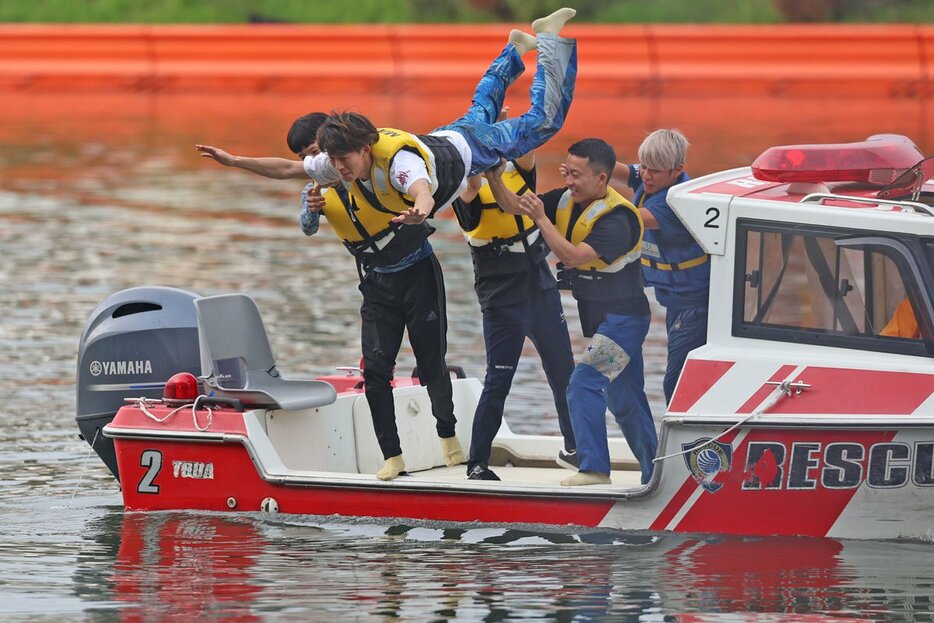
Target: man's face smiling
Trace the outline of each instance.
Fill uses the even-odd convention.
[[[591,166],[588,158],[569,154],[566,159],[564,180],[571,194],[572,199],[580,205],[584,205],[604,196],[606,192],[607,175],[603,173],[597,173]]]

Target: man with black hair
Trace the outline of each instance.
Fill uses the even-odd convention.
[[[306,155],[300,168],[294,161],[272,158],[234,159],[233,164],[271,178],[311,177],[319,186],[344,186],[355,209],[346,211],[353,228],[343,240],[356,259],[361,273],[364,378],[375,429],[386,462],[376,477],[390,480],[405,470],[395,424],[390,383],[403,332],[407,327],[418,365],[427,386],[447,462],[464,458],[453,432],[454,419],[449,376],[444,360],[447,337],[442,273],[427,238],[435,230],[424,222],[437,210],[452,203],[467,187],[467,179],[496,165],[501,157],[516,158],[535,149],[561,129],[572,99],[576,74],[576,42],[557,35],[575,12],[567,7],[532,22],[536,37],[513,29],[506,46],[481,79],[468,112],[453,123],[425,136],[388,128],[377,129],[366,116],[356,113],[331,114],[317,130],[316,143],[323,153]],[[532,86],[530,111],[516,118],[498,121],[507,89],[524,70],[521,54],[538,48],[538,65]],[[198,145],[202,154],[226,164],[214,147]]]
[[[408,329],[409,337],[420,373],[420,382],[427,386],[445,464],[454,466],[466,460],[455,434],[456,421],[453,410],[453,388],[444,359],[446,351],[446,330],[445,295],[441,268],[426,238],[435,230],[426,223],[405,227],[394,240],[396,245],[415,240],[413,247],[402,258],[396,253],[397,246],[370,239],[366,227],[372,228],[372,214],[360,213],[344,185],[321,187],[312,181],[303,191],[300,221],[303,232],[310,236],[317,232],[320,213],[324,215],[331,227],[357,261],[361,282],[359,287],[363,296],[361,336],[365,390],[376,435],[386,462],[376,475],[381,480],[393,479],[406,470],[396,425],[391,380],[404,329]],[[280,158],[256,158],[236,156],[214,146],[196,145],[202,155],[225,165],[244,169],[263,176],[281,179],[293,177],[295,163],[304,176],[301,163]],[[327,114],[312,113],[296,119],[288,133],[287,141],[291,150],[302,158],[318,154],[317,133]]]
[[[526,338],[530,339],[539,355],[546,378],[553,394],[565,452],[572,453],[576,446],[568,412],[566,393],[569,379],[574,367],[573,353],[556,281],[546,259],[549,250],[536,226],[529,217],[506,213],[498,206],[484,176],[471,177],[469,187],[452,206],[470,249],[475,278],[474,283],[483,318],[483,333],[486,355],[486,370],[483,386],[474,417],[466,478],[474,480],[500,480],[489,466],[493,441],[502,424],[505,401],[509,393]],[[507,162],[500,178],[507,188],[519,196],[536,188],[535,152]],[[506,119],[509,110],[505,108],[499,118]]]
[[[651,477],[658,439],[644,389],[642,346],[650,323],[650,311],[643,287],[639,260],[644,226],[637,208],[607,185],[617,161],[612,146],[599,139],[589,138],[572,144],[561,170],[567,186],[539,195],[527,193],[520,197],[508,191],[500,179],[501,167],[486,174],[495,198],[504,211],[530,216],[559,260],[559,287],[569,288],[577,301],[583,333],[592,339],[573,370],[568,389],[568,404],[577,446],[576,455],[558,454],[561,465],[579,468],[579,472],[561,482],[564,486],[610,484],[610,462],[605,416],[608,407],[618,423],[641,466],[643,484]]]

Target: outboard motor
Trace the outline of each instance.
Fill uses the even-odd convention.
[[[201,373],[197,319],[193,301],[199,295],[175,288],[150,286],[132,288],[112,294],[93,310],[84,328],[79,345],[77,372],[76,420],[82,436],[92,447],[119,481],[119,477],[113,441],[102,434],[101,429],[112,420],[127,398],[162,398],[164,383],[177,372],[190,372],[197,376]]]

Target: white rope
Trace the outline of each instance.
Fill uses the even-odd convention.
[[[192,412],[193,424],[196,429],[202,432],[206,432],[211,426],[213,419],[213,410],[208,406],[203,407],[207,412],[207,422],[204,428],[201,428],[198,423],[197,411],[199,410],[200,404],[205,395],[199,395],[192,405]]]
[[[213,410],[208,406],[203,407],[207,412],[207,423],[203,428],[199,425],[197,413],[202,399],[207,396],[199,395],[193,403],[186,404],[176,408],[161,418],[152,413],[148,409],[148,400],[145,398],[139,398],[139,408],[149,418],[158,423],[162,423],[167,421],[177,413],[184,409],[191,408],[193,424],[196,429],[201,432],[206,432],[211,426],[213,419]]]
[[[783,382],[775,387],[768,400],[755,410],[728,428],[706,442],[708,444],[716,441],[753,418],[765,412],[790,392],[787,382]],[[692,452],[696,448],[692,448],[661,456],[653,459],[653,463],[679,456]]]
[[[82,468],[74,490],[73,491],[71,498],[73,500],[76,494],[82,480],[85,469],[90,456],[94,449],[94,445],[100,433],[101,429],[97,427],[94,437],[92,441],[87,455],[82,465]]]

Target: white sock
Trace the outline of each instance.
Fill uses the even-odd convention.
[[[562,8],[545,17],[539,18],[532,22],[532,28],[535,33],[548,33],[558,35],[566,23],[568,21],[576,15],[576,10],[569,8]]]
[[[508,41],[516,47],[519,54],[521,56],[528,52],[537,48],[537,39],[532,35],[526,33],[520,30],[515,29],[510,32]]]
[[[401,454],[396,456],[386,459],[383,466],[376,474],[377,479],[382,480],[390,480],[395,478],[405,471],[405,465]]]

